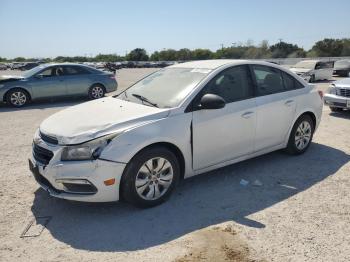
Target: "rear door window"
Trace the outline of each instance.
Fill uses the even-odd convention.
[[[65,66],[65,75],[81,75],[90,73],[85,69],[78,66]]]
[[[284,87],[286,91],[288,91],[303,88],[304,86],[298,81],[293,77],[286,73],[281,71],[282,74]]]
[[[285,91],[282,76],[280,70],[270,67],[267,66],[253,65],[252,68],[254,76],[256,81],[257,87],[257,94],[258,96],[262,96],[281,92]]]

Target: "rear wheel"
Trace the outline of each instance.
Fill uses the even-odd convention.
[[[6,96],[6,102],[12,106],[17,107],[21,107],[28,103],[30,98],[28,93],[24,90],[19,88],[15,88],[15,89],[9,91],[7,95]]]
[[[288,153],[296,155],[304,153],[307,150],[311,143],[313,136],[314,129],[314,125],[312,120],[310,116],[306,115],[302,115],[296,122],[293,127],[291,132],[286,150]]]
[[[99,84],[94,84],[96,85],[91,86],[88,93],[90,99],[96,99],[104,97],[105,93],[105,89],[104,86],[103,86]]]
[[[340,112],[344,110],[341,108],[334,107],[330,107],[330,110],[333,112]]]
[[[124,200],[140,207],[150,207],[158,205],[165,201],[168,198],[175,187],[180,177],[180,170],[178,161],[175,155],[171,151],[164,147],[153,147],[140,152],[130,161],[125,170],[121,183],[121,193]]]

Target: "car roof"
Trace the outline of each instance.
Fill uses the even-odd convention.
[[[73,66],[85,66],[84,64],[72,63],[46,63],[41,65],[46,66],[60,66],[64,65]]]
[[[171,68],[190,68],[209,69],[215,69],[228,64],[233,65],[245,64],[249,62],[247,60],[229,59],[214,59],[212,60],[204,60],[194,61],[177,64],[168,67]],[[256,62],[259,63],[261,62]]]

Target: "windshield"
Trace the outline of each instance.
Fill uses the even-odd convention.
[[[25,79],[26,78],[30,77],[34,75],[46,67],[42,65],[38,65],[40,66],[37,66],[29,70],[25,71],[22,75]]]
[[[156,106],[162,108],[169,108],[178,106],[183,100],[203,78],[209,74],[212,70],[204,69],[182,68],[164,68],[150,75],[138,82],[122,93],[117,97],[125,100],[143,104],[150,106]]]
[[[310,69],[314,69],[316,64],[316,62],[312,61],[303,61],[299,62],[292,67],[295,68],[299,68]]]
[[[350,67],[350,61],[346,60],[340,60],[335,62],[334,67]]]

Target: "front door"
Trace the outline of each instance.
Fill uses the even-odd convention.
[[[32,77],[31,84],[33,94],[35,98],[41,98],[61,96],[67,95],[66,88],[66,84],[64,80],[63,70],[61,66],[54,66],[45,69]]]
[[[203,89],[194,101],[195,105],[200,103],[200,98],[204,95],[209,93],[221,96],[226,102],[225,108],[210,110],[198,110],[194,109],[193,114],[193,169],[198,170],[252,153],[254,146],[253,142],[255,133],[256,111],[255,101],[253,87],[249,71],[247,66],[236,66],[224,70],[212,79]]]

